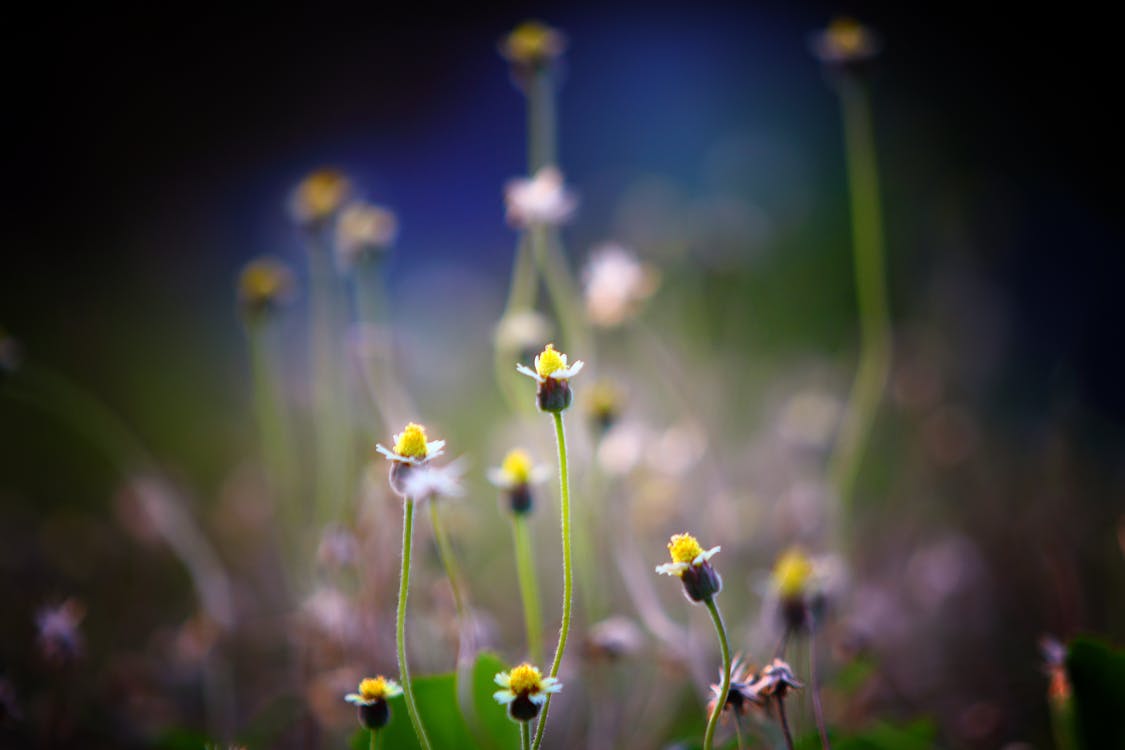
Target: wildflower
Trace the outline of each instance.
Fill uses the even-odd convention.
[[[390,717],[390,710],[386,700],[402,694],[402,689],[397,683],[380,675],[374,678],[366,678],[361,681],[358,688],[359,693],[350,693],[345,696],[346,701],[358,707],[358,717],[361,724],[372,731],[377,730],[386,725]]]
[[[499,48],[500,54],[519,70],[528,70],[545,66],[561,56],[566,48],[566,38],[561,32],[538,21],[526,21],[518,26],[500,41]]]
[[[529,721],[537,716],[541,707],[546,701],[549,694],[559,692],[563,686],[556,678],[548,677],[544,678],[539,669],[525,662],[507,672],[497,673],[494,681],[503,689],[495,692],[493,696],[499,703],[507,705],[511,717],[518,721]]]
[[[839,561],[832,556],[810,557],[794,546],[782,554],[776,562],[771,575],[771,585],[778,597],[783,618],[790,633],[813,628],[827,604],[830,593],[841,585],[842,571]]]
[[[509,223],[518,228],[528,228],[532,226],[556,226],[566,222],[573,214],[577,205],[577,200],[573,193],[566,188],[563,176],[557,167],[548,165],[541,168],[530,178],[514,178],[505,185],[506,216]]]
[[[659,273],[649,265],[641,263],[633,252],[618,244],[606,243],[594,249],[584,271],[584,291],[586,312],[593,325],[608,327],[618,326],[634,316],[643,304],[656,290],[659,284]]]
[[[685,533],[672,536],[667,546],[672,559],[672,563],[667,563],[656,567],[656,573],[679,577],[684,585],[685,593],[690,600],[698,602],[706,601],[722,590],[722,578],[709,563],[709,559],[719,552],[721,548],[717,546],[705,551],[694,536]]]
[[[744,660],[740,654],[734,657],[731,668],[731,682],[726,701],[723,707],[725,720],[728,708],[737,717],[746,714],[752,705],[760,706],[765,702],[750,688],[756,677],[753,670]],[[719,683],[710,685],[711,697],[708,704],[707,715],[711,715],[715,712],[718,700],[722,690],[723,673],[720,668]]]
[[[85,616],[85,606],[76,599],[71,598],[56,607],[48,607],[40,610],[36,618],[37,634],[37,641],[41,652],[48,661],[56,665],[61,665],[79,657],[83,649],[83,637],[79,627]]]
[[[810,48],[813,55],[826,65],[840,69],[853,69],[873,59],[881,50],[881,42],[875,33],[852,18],[842,17],[833,20],[826,29],[813,35],[810,40]]]
[[[317,560],[320,565],[330,570],[338,570],[353,566],[359,561],[359,543],[354,533],[341,525],[331,525],[323,531],[317,550]]]
[[[529,454],[521,449],[510,450],[498,468],[490,468],[487,473],[489,481],[502,490],[507,498],[511,512],[517,515],[530,513],[533,503],[531,485],[544,481],[551,472],[546,466],[534,464]]]
[[[608,661],[613,661],[636,654],[643,646],[644,636],[639,627],[630,618],[615,616],[591,625],[586,641],[585,648],[587,657],[604,659]]]
[[[537,404],[541,411],[556,413],[566,410],[571,404],[573,397],[567,380],[579,372],[585,364],[580,360],[568,365],[567,355],[554,349],[553,344],[548,344],[545,348],[534,360],[534,370],[521,364],[517,364],[517,371],[536,380],[539,385],[537,393]]]
[[[409,472],[402,481],[405,494],[419,502],[440,496],[449,497],[460,497],[465,493],[460,481],[464,471],[463,463],[458,460],[445,466],[439,467],[429,465],[420,467]]]
[[[316,229],[322,226],[336,214],[351,193],[351,183],[342,172],[329,168],[322,168],[306,176],[297,186],[292,193],[289,200],[289,211],[295,223],[304,228]]]
[[[238,285],[239,301],[243,311],[247,318],[252,320],[272,313],[292,299],[294,291],[294,277],[288,266],[275,258],[263,257],[249,262],[241,272]]]
[[[392,464],[388,480],[393,490],[401,496],[408,497],[404,484],[410,473],[416,468],[443,454],[445,440],[428,441],[424,426],[414,423],[408,423],[401,433],[394,435],[394,447],[389,450],[379,443],[375,450],[385,456]]]
[[[801,689],[805,687],[795,677],[788,663],[776,658],[762,670],[748,687],[749,692],[758,698],[758,702],[765,703],[771,696],[783,701],[790,690]]]
[[[398,235],[398,223],[395,214],[386,208],[362,202],[352,202],[341,211],[336,226],[336,241],[335,245],[337,264],[340,269],[349,269],[365,259],[376,255],[393,244]]]
[[[602,436],[612,428],[617,421],[622,409],[623,395],[619,387],[612,380],[602,379],[595,382],[586,401],[587,412],[597,431]]]

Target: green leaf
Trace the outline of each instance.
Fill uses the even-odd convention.
[[[464,748],[471,750],[477,747],[462,716],[457,704],[454,673],[419,677],[412,680],[414,693],[420,717],[433,748]],[[421,750],[405,704],[405,697],[400,695],[388,701],[391,714],[390,722],[379,732],[378,747],[399,750]],[[370,732],[361,728],[353,735],[349,744],[353,750],[367,750],[370,742]]]
[[[833,750],[932,750],[936,735],[934,723],[928,719],[919,719],[905,725],[899,725],[878,721],[858,733],[845,735],[829,730]],[[818,735],[814,732],[801,738],[795,743],[799,750],[811,750],[822,747]]]
[[[496,654],[486,652],[479,655],[472,669],[472,709],[476,716],[469,718],[481,741],[481,746],[489,750],[510,750],[519,747],[520,740],[518,726],[516,722],[509,718],[506,707],[496,702],[491,695],[498,689],[493,679],[498,672],[505,671],[508,667]]]
[[[1078,734],[1084,748],[1125,748],[1125,674],[1125,650],[1117,649],[1091,637],[1079,637],[1072,641],[1068,650],[1066,667],[1073,691]]]

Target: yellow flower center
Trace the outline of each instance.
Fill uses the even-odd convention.
[[[286,283],[283,272],[276,265],[262,261],[255,261],[247,266],[243,273],[241,281],[241,288],[244,299],[255,302],[269,300],[278,294]]]
[[[527,484],[530,480],[532,465],[532,461],[529,455],[523,450],[516,449],[511,451],[505,456],[501,468],[502,473],[515,484]]]
[[[703,553],[703,549],[695,537],[685,533],[672,536],[668,545],[668,549],[674,562],[679,563],[686,563],[690,564],[697,556]]]
[[[799,550],[794,548],[787,551],[779,559],[775,565],[773,573],[774,583],[781,597],[786,599],[797,597],[803,594],[813,573],[813,563]]]
[[[509,675],[510,679],[510,690],[517,695],[535,693],[542,689],[542,676],[539,669],[529,664],[525,663],[512,669]]]
[[[427,453],[427,440],[424,426],[414,423],[409,423],[398,437],[393,449],[395,454],[409,458],[424,458]]]
[[[350,191],[350,183],[342,173],[333,169],[321,169],[307,176],[298,186],[297,201],[302,214],[309,220],[322,220],[332,215],[341,205]]]
[[[853,19],[849,18],[839,18],[832,21],[828,28],[828,36],[832,43],[839,51],[849,54],[859,53],[864,49],[867,39],[866,31],[863,26]]]
[[[555,350],[553,344],[548,344],[538,358],[537,363],[537,371],[539,376],[545,378],[557,371],[565,368],[567,363],[564,355]]]
[[[506,41],[505,50],[508,57],[515,61],[527,64],[531,64],[554,57],[561,52],[561,40],[557,32],[551,28],[537,21],[528,21],[521,24],[510,33]]]
[[[375,678],[367,678],[362,680],[359,686],[359,693],[365,701],[372,701],[385,699],[388,691],[388,686],[384,677],[380,676]]]

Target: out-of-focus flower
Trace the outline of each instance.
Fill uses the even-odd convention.
[[[623,422],[612,428],[603,438],[598,446],[597,453],[598,462],[602,469],[612,476],[624,476],[637,467],[643,456],[651,432],[638,423]]]
[[[529,721],[537,716],[541,707],[546,701],[549,694],[559,692],[563,686],[556,678],[548,677],[544,678],[539,669],[525,662],[509,671],[496,674],[495,681],[502,689],[494,693],[494,699],[500,703],[508,706],[509,716],[518,721]]]
[[[803,688],[803,684],[796,679],[788,663],[780,659],[775,658],[772,663],[764,668],[747,688],[749,692],[757,697],[757,702],[765,703],[768,698],[775,697],[780,700],[785,698],[789,691]]]
[[[463,462],[459,460],[440,467],[430,464],[415,468],[406,475],[402,483],[405,494],[418,502],[434,499],[439,496],[448,497],[460,497],[465,493],[460,480],[465,472]]]
[[[350,693],[345,696],[346,701],[358,707],[358,717],[361,725],[373,731],[381,728],[388,723],[390,716],[390,710],[386,700],[402,694],[402,688],[395,682],[380,675],[374,678],[365,678],[360,682],[357,693]]]
[[[553,344],[548,344],[545,348],[534,360],[534,370],[522,364],[517,364],[516,368],[518,372],[534,379],[538,382],[537,401],[539,409],[545,412],[557,413],[566,410],[571,404],[573,397],[569,387],[568,380],[579,372],[585,364],[580,360],[568,365],[567,355],[554,349]]]
[[[353,603],[344,593],[333,587],[323,587],[318,589],[307,598],[301,606],[301,615],[307,625],[317,633],[338,643],[350,643],[359,633],[360,621]]]
[[[730,688],[723,708],[724,712],[722,719],[726,720],[731,713],[737,716],[745,715],[753,705],[762,705],[764,700],[750,688],[756,677],[753,670],[746,662],[740,653],[732,659]],[[719,697],[722,692],[723,671],[720,667],[719,674],[719,683],[710,685],[710,697],[707,709],[707,716],[712,715],[716,709]]]
[[[565,52],[567,40],[561,32],[538,21],[530,20],[522,23],[499,42],[499,53],[515,67],[522,69],[532,69],[551,63]]]
[[[852,18],[842,17],[833,20],[827,28],[813,35],[810,40],[810,48],[814,56],[827,65],[835,67],[848,67],[871,60],[880,52],[881,43],[877,35],[870,29]]]
[[[330,570],[339,570],[356,564],[359,556],[359,545],[354,533],[348,529],[337,525],[331,525],[323,531],[317,552],[317,560],[320,565]]]
[[[86,607],[76,599],[71,598],[54,607],[47,607],[40,610],[36,618],[37,632],[37,642],[43,656],[51,663],[60,666],[81,656],[84,645],[84,639],[79,627],[86,614]]]
[[[844,573],[842,564],[837,557],[829,555],[811,557],[798,547],[791,547],[778,558],[771,573],[771,587],[777,598],[786,627],[792,632],[813,628],[821,617],[829,601],[843,585]]]
[[[717,546],[705,551],[694,536],[685,533],[672,536],[667,546],[673,562],[660,565],[654,569],[660,574],[679,577],[683,583],[685,592],[689,599],[696,602],[704,601],[722,590],[722,577],[714,570],[709,561],[722,547]]]
[[[239,301],[244,313],[248,318],[253,319],[272,313],[293,299],[295,287],[294,276],[288,266],[276,258],[262,257],[249,262],[241,272],[238,285]]]
[[[604,378],[595,382],[589,391],[589,395],[586,399],[586,410],[599,435],[604,436],[616,423],[623,408],[624,396],[621,390],[615,382]]]
[[[336,224],[336,240],[335,247],[338,268],[349,269],[366,259],[377,255],[391,246],[395,242],[398,232],[398,222],[395,214],[387,208],[362,202],[352,202],[341,211]]]
[[[594,249],[584,271],[584,290],[586,311],[589,319],[595,326],[614,327],[620,325],[637,314],[643,304],[659,287],[660,274],[656,269],[639,261],[635,254],[623,246],[615,243],[606,243]]]
[[[550,337],[552,326],[545,316],[533,310],[521,310],[508,313],[497,323],[494,334],[494,344],[499,351],[517,353],[522,360],[530,357],[542,342]]]
[[[534,464],[529,453],[520,449],[515,449],[508,452],[500,466],[488,469],[487,476],[490,482],[502,490],[508,501],[508,506],[511,512],[518,515],[529,513],[533,505],[531,486],[545,480],[552,473],[547,466]]]
[[[640,651],[644,642],[644,636],[641,630],[633,620],[622,616],[614,616],[592,625],[586,638],[585,653],[589,658],[613,661],[634,655]]]
[[[317,228],[323,226],[337,213],[348,198],[352,188],[350,180],[340,171],[330,168],[322,168],[311,173],[298,184],[290,196],[289,203],[290,214],[294,222],[303,228]]]
[[[577,206],[577,199],[573,193],[566,188],[563,175],[557,167],[548,165],[541,168],[530,178],[516,178],[509,180],[505,187],[505,199],[507,220],[515,227],[524,228],[543,225],[556,226],[566,222],[573,214]]]

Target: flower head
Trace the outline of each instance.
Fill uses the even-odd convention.
[[[517,364],[517,371],[536,380],[539,385],[537,393],[537,403],[540,410],[553,413],[564,411],[572,403],[572,394],[567,380],[579,372],[585,364],[580,360],[568,365],[567,355],[556,350],[552,344],[547,344],[543,351],[533,359],[534,370],[522,364]]]
[[[686,595],[693,601],[704,601],[722,589],[722,579],[709,563],[710,558],[719,552],[721,547],[717,546],[705,551],[696,538],[688,533],[672,535],[667,546],[673,562],[655,567],[656,573],[679,577],[683,583]]]
[[[487,473],[488,480],[503,491],[507,498],[511,512],[518,515],[530,512],[532,505],[531,485],[541,482],[550,475],[550,471],[546,466],[534,464],[530,455],[522,449],[513,449],[507,453],[499,467],[490,468]]]
[[[827,65],[844,68],[869,61],[879,53],[881,46],[878,36],[871,30],[852,18],[842,17],[833,20],[826,29],[813,35],[810,41],[810,47],[813,55]]]
[[[634,253],[622,246],[614,243],[606,243],[593,250],[584,272],[584,293],[587,316],[594,325],[605,327],[614,327],[622,324],[638,312],[643,302],[655,292],[659,284],[659,273],[651,267],[640,262]]]
[[[545,316],[533,310],[521,310],[508,313],[497,323],[494,333],[494,344],[500,352],[518,352],[522,358],[530,357],[542,342],[550,337],[552,326]]]
[[[794,547],[788,550],[777,560],[772,573],[773,584],[782,600],[800,599],[805,595],[809,583],[814,571],[814,563],[798,548]]]
[[[294,277],[288,266],[275,258],[263,257],[249,262],[241,272],[238,285],[239,301],[243,310],[248,317],[253,318],[272,312],[292,299],[294,290]]]
[[[604,435],[617,421],[623,406],[624,397],[619,387],[612,380],[602,379],[595,382],[593,386],[589,391],[589,396],[585,401],[588,414],[600,434]]]
[[[803,684],[796,679],[788,663],[780,659],[775,658],[770,665],[765,666],[762,670],[748,687],[749,691],[758,698],[758,701],[763,703],[772,696],[782,700],[790,690],[803,688]]]
[[[461,478],[464,472],[464,466],[462,460],[458,460],[441,467],[430,465],[415,467],[404,476],[403,483],[404,494],[419,502],[440,496],[449,497],[460,497],[465,493],[461,483]]]
[[[309,174],[296,187],[290,197],[289,208],[292,218],[300,227],[314,228],[321,226],[334,216],[351,193],[351,183],[343,173],[335,169],[323,168]]]
[[[365,258],[379,253],[392,245],[397,237],[398,231],[398,223],[395,214],[389,210],[379,206],[362,202],[352,202],[341,211],[336,226],[336,241],[335,245],[337,264],[341,269],[349,269]]]
[[[422,425],[415,423],[408,423],[401,433],[395,434],[393,448],[389,450],[379,443],[375,449],[389,460],[394,462],[415,465],[423,464],[443,454],[445,441],[441,440],[432,441],[428,440],[425,429]]]
[[[506,672],[498,673],[495,677],[495,683],[504,689],[495,692],[493,697],[500,703],[508,706],[511,717],[518,721],[528,721],[538,715],[540,708],[546,701],[549,694],[559,692],[563,686],[556,678],[548,677],[544,678],[537,667],[524,663]]]
[[[622,616],[614,616],[591,625],[585,642],[585,654],[590,658],[612,661],[637,654],[644,645],[645,636],[639,626],[630,619]]]
[[[736,715],[745,715],[753,705],[762,705],[764,701],[750,688],[756,677],[753,670],[746,662],[740,653],[734,657],[731,667],[731,679],[730,688],[723,708],[724,712],[724,719],[729,715],[725,712],[729,710]],[[723,672],[720,667],[719,678],[719,683],[710,685],[711,696],[708,705],[707,716],[713,715],[722,691]]]
[[[522,23],[500,41],[499,48],[500,54],[515,66],[522,68],[533,68],[548,64],[562,55],[566,47],[566,38],[561,32],[538,21],[530,20]]]
[[[358,693],[350,693],[345,696],[345,700],[358,707],[358,717],[361,724],[372,731],[378,730],[388,723],[390,716],[390,711],[386,701],[401,694],[403,689],[395,682],[380,675],[374,678],[366,678],[361,681],[358,688]]]
[[[505,187],[505,199],[508,222],[519,228],[526,228],[536,225],[556,226],[566,222],[573,214],[577,206],[577,200],[573,193],[566,188],[563,176],[557,167],[548,165],[541,168],[530,178],[515,178],[509,181]]]

